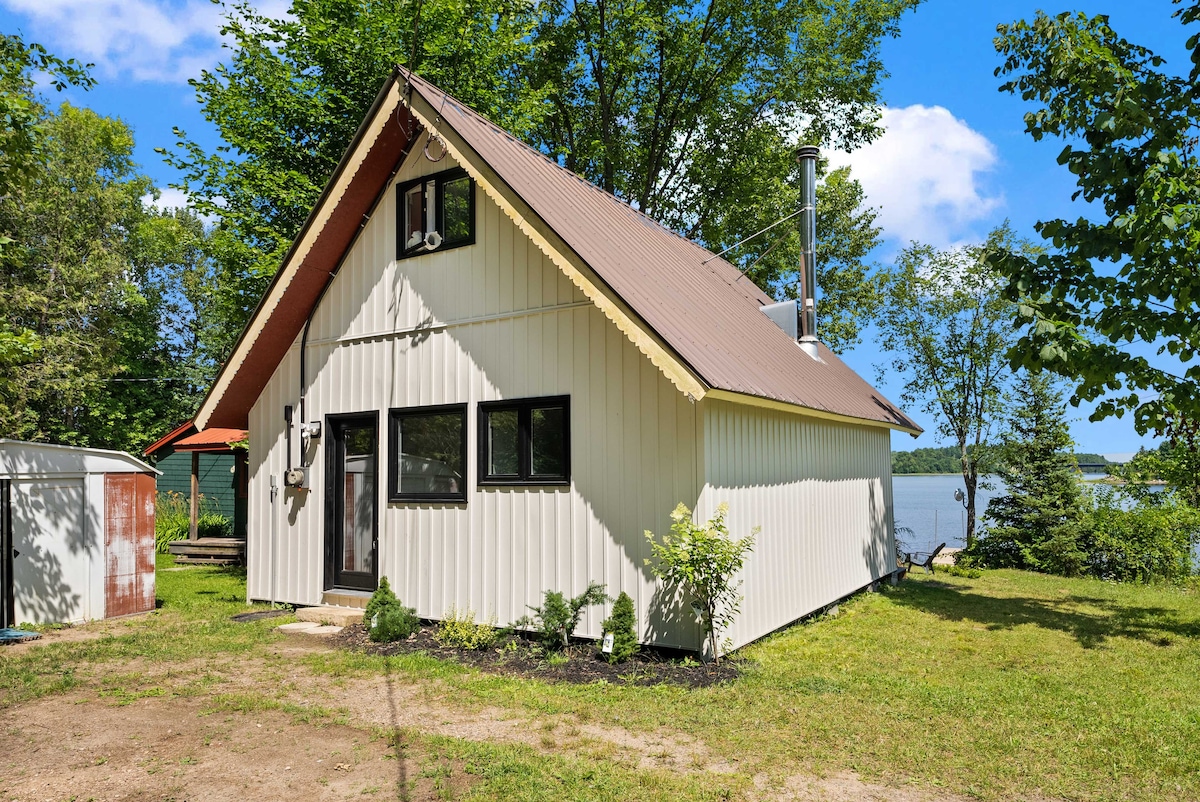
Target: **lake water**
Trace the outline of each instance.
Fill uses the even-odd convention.
[[[930,551],[944,541],[948,547],[960,548],[964,546],[966,514],[962,504],[954,499],[954,490],[966,490],[960,475],[938,475],[928,476],[898,475],[893,477],[893,490],[895,522],[898,527],[908,527],[913,533],[899,536],[907,551]],[[989,490],[977,489],[976,508],[978,516],[982,516],[990,499],[1006,492],[1003,483],[993,478],[994,487]]]
[[[901,550],[930,552],[939,544],[945,542],[948,548],[964,548],[966,513],[961,503],[954,499],[954,489],[966,490],[961,475],[895,475],[893,479],[894,513],[897,527],[909,527],[913,533],[900,535]],[[993,486],[989,489],[978,489],[976,494],[977,532],[982,528],[982,516],[990,499],[1006,492],[1003,482],[993,477],[989,479]],[[1200,567],[1200,543],[1193,552]]]

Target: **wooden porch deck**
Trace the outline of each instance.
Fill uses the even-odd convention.
[[[219,537],[221,538],[205,538],[178,540],[168,544],[169,553],[175,555],[177,563],[211,564],[218,565],[245,564],[246,544],[245,539]]]

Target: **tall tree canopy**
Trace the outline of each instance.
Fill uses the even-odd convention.
[[[882,37],[896,35],[900,16],[920,0],[707,0],[703,2],[458,0],[293,0],[290,19],[273,20],[240,3],[229,10],[225,32],[233,41],[230,61],[192,82],[206,115],[227,143],[211,153],[182,133],[170,161],[185,172],[184,186],[203,212],[220,218],[213,244],[221,269],[220,296],[229,346],[299,228],[393,63],[403,63],[582,175],[671,227],[719,250],[797,209],[799,176],[793,149],[804,139],[851,148],[874,137]],[[873,304],[862,260],[878,239],[871,212],[860,210],[861,190],[843,173],[823,186],[829,201],[820,221],[827,241],[823,274],[827,341],[836,347],[858,337],[853,313]],[[799,247],[793,228],[732,253],[757,283],[781,295],[793,291]]]
[[[995,48],[1006,58],[996,74],[1008,78],[1001,88],[1037,105],[1025,118],[1027,132],[1036,140],[1054,136],[1067,142],[1058,158],[1077,178],[1077,197],[1091,203],[1075,222],[1059,219],[1040,222],[1036,228],[1053,249],[1036,255],[1002,252],[994,261],[1009,279],[1008,296],[1021,300],[1020,318],[1029,325],[1012,357],[1016,363],[1053,370],[1076,381],[1072,402],[1099,400],[1093,420],[1133,410],[1138,431],[1160,429],[1177,413],[1200,419],[1200,363],[1192,362],[1200,346],[1200,158],[1195,143],[1200,119],[1200,37],[1187,39],[1193,62],[1186,75],[1165,70],[1165,59],[1118,36],[1105,16],[1039,13],[1033,21],[1000,26]],[[1179,359],[1179,370],[1167,371],[1128,350],[1143,341]],[[1200,2],[1183,3],[1177,15],[1185,25],[1200,18]]]
[[[879,317],[879,347],[890,359],[878,371],[904,377],[903,401],[919,406],[936,419],[938,436],[955,444],[966,491],[968,548],[974,544],[976,523],[975,500],[981,471],[1011,376],[1006,356],[1013,339],[1011,303],[1002,298],[1000,281],[983,259],[990,250],[1018,247],[1006,227],[991,234],[987,245],[940,251],[917,243],[902,252],[891,270],[881,275],[884,298]]]
[[[175,314],[169,299],[176,294],[171,264],[180,261],[179,249],[160,240],[180,226],[180,218],[145,209],[142,200],[153,188],[132,162],[133,138],[124,123],[64,103],[56,113],[44,115],[38,126],[43,164],[24,182],[0,200],[0,218],[15,240],[0,253],[0,320],[31,335],[32,347],[19,359],[11,360],[0,384],[0,437],[136,449],[161,435],[163,427],[184,418],[195,400],[196,388],[176,381],[178,356],[183,344],[162,333]]]
[[[211,271],[203,251],[204,231],[198,219],[186,212],[165,213],[146,208],[142,200],[155,190],[132,161],[133,138],[125,124],[67,104],[52,113],[35,90],[33,71],[50,72],[53,86],[92,85],[85,68],[72,61],[63,61],[13,36],[0,37],[0,112],[7,124],[0,134],[0,230],[8,241],[0,250],[0,436],[137,450],[162,434],[162,430],[187,415],[211,374],[212,364],[199,364],[196,329]]]

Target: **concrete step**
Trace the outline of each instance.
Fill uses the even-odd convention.
[[[325,605],[340,607],[364,609],[373,594],[367,591],[337,589],[324,591],[322,600]]]
[[[364,611],[360,608],[355,608],[340,606],[322,605],[320,606],[298,608],[295,614],[299,621],[338,626],[345,626],[362,622]]]

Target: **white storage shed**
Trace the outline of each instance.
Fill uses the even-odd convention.
[[[149,611],[155,607],[155,554],[154,521],[157,470],[124,452],[5,440],[0,440],[0,623],[0,627],[24,623],[75,623]]]

